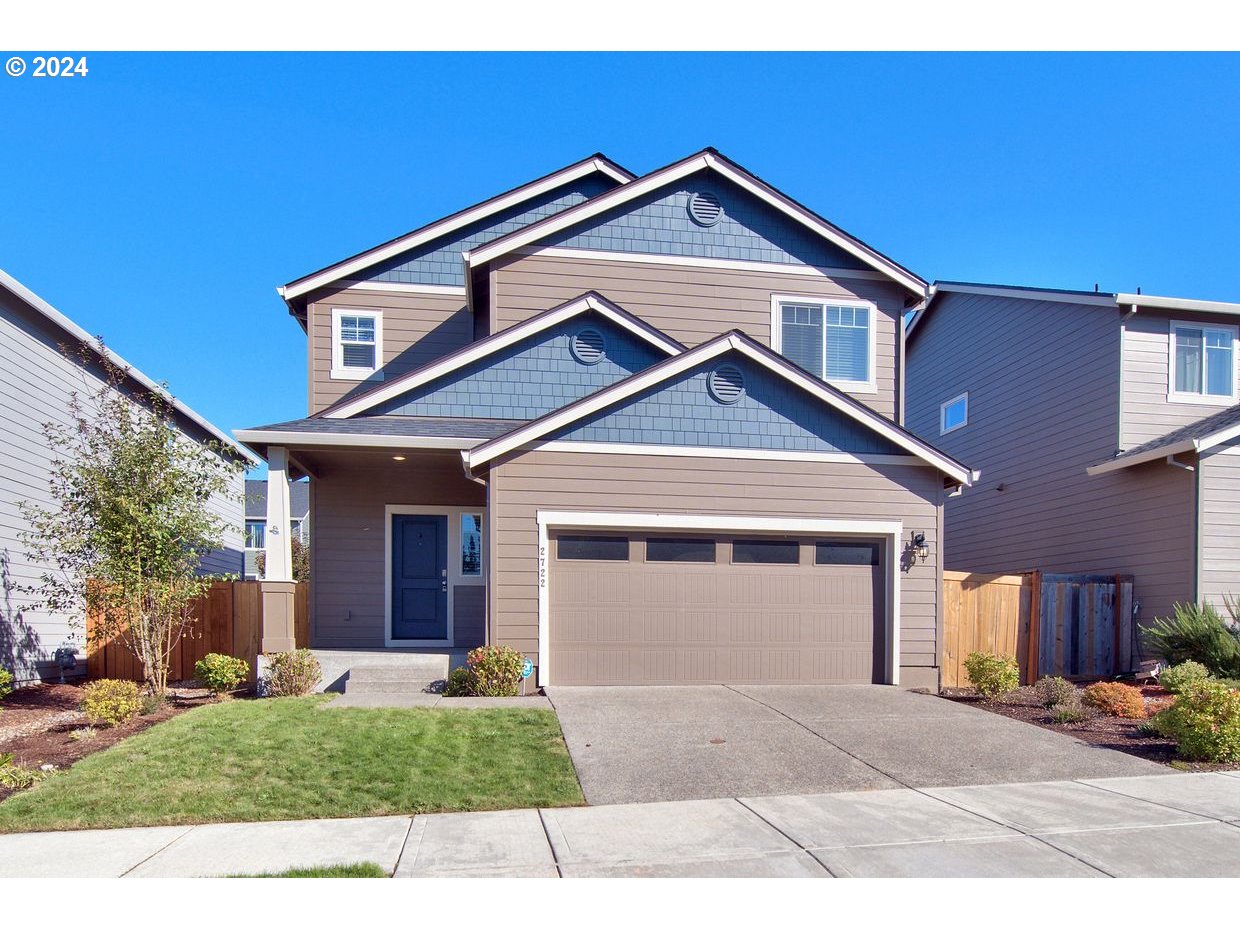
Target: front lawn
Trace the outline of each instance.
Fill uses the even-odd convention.
[[[71,769],[0,803],[0,833],[216,822],[322,818],[578,805],[584,800],[554,713],[543,709],[450,710],[438,709],[319,709],[328,696],[236,701],[196,708],[78,762]]]
[[[235,878],[386,878],[390,877],[386,870],[374,863],[358,863],[293,869],[278,873],[263,873],[248,875],[228,876]]]

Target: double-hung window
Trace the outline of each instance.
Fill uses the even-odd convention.
[[[1235,399],[1235,345],[1238,331],[1233,326],[1211,326],[1171,321],[1168,400],[1179,402],[1217,404],[1232,404]]]
[[[382,315],[377,311],[344,309],[336,308],[332,314],[332,364],[331,377],[335,379],[362,380],[373,377],[382,364]]]
[[[840,388],[857,392],[875,392],[875,338],[876,310],[872,304],[857,302],[842,302],[790,296],[774,296],[773,301],[773,342],[775,350],[791,361],[818,377]]]
[[[245,545],[247,549],[263,549],[265,546],[265,521],[261,520],[247,520],[245,526]]]

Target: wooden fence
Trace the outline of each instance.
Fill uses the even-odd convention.
[[[214,582],[206,595],[197,602],[194,612],[197,619],[173,649],[169,665],[169,682],[194,678],[194,664],[208,653],[224,653],[243,659],[250,665],[250,680],[254,681],[262,636],[262,610],[261,581],[239,581],[235,582]],[[114,678],[143,681],[141,663],[119,642],[97,643],[92,638],[95,617],[87,615],[87,673],[89,678]],[[300,647],[309,644],[308,584],[298,584],[294,596],[296,644]]]
[[[1133,579],[1129,576],[1043,574],[1037,571],[1018,575],[990,575],[944,572],[944,626],[941,686],[957,687],[969,684],[963,661],[974,650],[1015,657],[1020,665],[1022,683],[1029,684],[1045,674],[1073,678],[1104,678],[1131,671],[1134,667]]]

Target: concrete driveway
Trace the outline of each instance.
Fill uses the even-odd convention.
[[[1090,746],[1073,738],[938,697],[881,686],[706,686],[698,687],[548,688],[588,802],[593,805],[900,788],[917,788],[1165,774],[1165,767],[1120,752]]]

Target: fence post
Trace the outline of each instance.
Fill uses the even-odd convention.
[[[1042,582],[1042,570],[1034,570],[1028,574],[1031,586],[1030,595],[1030,608],[1029,629],[1027,645],[1025,684],[1032,684],[1037,680],[1040,661],[1040,625]]]

